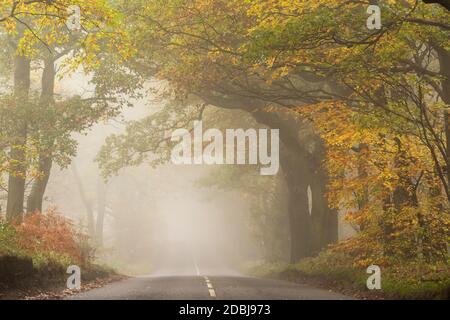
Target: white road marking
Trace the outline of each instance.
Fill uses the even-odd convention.
[[[207,276],[203,276],[204,279],[207,285],[210,296],[214,298],[216,297],[216,295],[215,291],[211,282]]]
[[[211,297],[215,298],[216,297],[216,293],[215,293],[214,289],[209,289],[209,293]]]

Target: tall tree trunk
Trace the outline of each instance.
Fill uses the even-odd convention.
[[[25,150],[27,139],[27,122],[25,118],[27,112],[19,112],[20,115],[16,121],[17,128],[14,131],[11,143],[11,164],[8,185],[8,190],[7,209],[6,216],[8,220],[21,219],[24,211],[24,201],[26,174],[26,154]],[[16,56],[14,60],[14,91],[15,109],[22,105],[27,105],[29,96],[30,84],[30,60],[22,56]]]
[[[320,140],[317,136],[308,138],[314,146],[314,150],[310,152],[306,150],[305,141],[299,141],[299,130],[301,125],[296,117],[292,114],[279,114],[265,111],[251,113],[259,123],[264,124],[274,129],[280,129],[280,139],[285,149],[280,154],[280,163],[284,173],[289,192],[289,212],[291,240],[291,263],[298,262],[301,258],[313,255],[328,245],[337,241],[338,229],[337,213],[329,208],[326,197],[327,175],[321,163],[324,158],[324,151]],[[308,186],[312,192],[312,209],[309,213]]]
[[[441,73],[444,77],[441,82],[442,92],[442,98],[445,103],[450,106],[450,52],[442,48],[439,48],[438,51]],[[447,165],[447,179],[450,184],[450,111],[444,111],[445,126],[446,140],[447,157],[446,161]]]
[[[280,163],[284,172],[289,192],[289,212],[291,240],[291,261],[295,262],[318,251],[327,245],[337,241],[337,232],[338,228],[337,213],[329,208],[325,195],[328,177],[322,166],[324,153],[321,146],[312,152],[306,151],[305,141],[301,141],[299,131],[303,125],[295,114],[285,109],[280,109],[280,112],[264,112],[265,102],[240,96],[219,96],[206,93],[200,95],[206,103],[227,109],[240,109],[246,111],[253,110],[251,114],[257,122],[273,129],[280,129],[280,139],[287,151],[280,152]],[[312,189],[313,197],[312,215],[309,215],[307,190],[309,185]],[[317,146],[321,145],[320,139],[316,136],[314,141]]]
[[[33,184],[32,188],[29,195],[27,199],[27,212],[32,213],[37,211],[42,212],[43,202],[45,192],[49,179],[52,166],[52,158],[49,156],[39,155],[39,170],[42,176],[36,179]]]
[[[440,96],[444,103],[450,106],[450,52],[444,48],[436,44],[431,45],[437,53],[440,66],[440,73],[443,77],[441,81],[441,92]],[[445,135],[446,141],[446,176],[447,188],[450,188],[450,111],[444,110],[443,114]],[[450,201],[449,190],[446,190],[448,200]]]
[[[85,192],[83,183],[80,177],[76,166],[74,162],[72,162],[72,170],[79,192],[82,201],[85,207],[87,216],[87,221],[88,233],[91,238],[91,239],[95,239],[95,227],[93,210],[92,205],[90,201],[87,197]]]
[[[312,192],[312,212],[311,217],[313,226],[316,226],[311,230],[318,230],[317,234],[312,234],[313,240],[313,245],[311,248],[311,253],[317,253],[321,250],[329,245],[338,241],[338,214],[336,210],[330,208],[326,194],[327,194],[328,176],[325,170],[322,166],[322,161],[315,161],[311,164],[315,165],[310,169],[313,174],[311,177],[310,184]]]
[[[100,246],[104,245],[103,244],[104,218],[105,217],[106,205],[106,189],[107,187],[104,181],[100,178],[98,182],[98,186],[97,191],[98,195],[97,204],[96,237],[96,243]]]
[[[281,155],[280,163],[281,165],[289,193],[288,198],[288,209],[290,232],[290,262],[295,263],[310,254],[310,218],[308,209],[307,186],[305,182],[306,178],[305,163],[299,160],[298,154],[289,150],[285,150]]]
[[[27,200],[27,212],[42,211],[43,200],[49,179],[53,161],[53,157],[52,152],[54,143],[54,139],[50,134],[49,138],[48,136],[41,137],[39,155],[39,170],[43,177],[36,178],[34,182],[30,193]],[[40,100],[41,107],[51,107],[54,102],[54,93],[55,77],[56,73],[53,58],[49,58],[44,61],[44,70],[42,76],[42,88]],[[48,124],[45,123],[37,125],[49,126],[54,124]],[[45,130],[45,135],[52,130]]]

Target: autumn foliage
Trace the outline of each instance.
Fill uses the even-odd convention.
[[[131,25],[134,43],[146,59],[139,60],[159,78],[169,82],[176,95],[183,97],[193,94],[208,102],[227,108],[241,108],[254,114],[265,108],[270,111],[280,111],[286,108],[298,110],[302,118],[310,119],[326,147],[326,157],[324,165],[329,176],[328,195],[329,205],[345,214],[348,222],[354,227],[356,236],[334,247],[351,255],[357,266],[400,264],[406,261],[418,261],[432,264],[448,260],[448,245],[450,238],[450,81],[449,12],[442,7],[430,5],[420,1],[379,1],[382,14],[382,28],[376,31],[366,27],[368,2],[354,1],[273,1],[207,0],[175,1],[130,3]],[[136,139],[131,134],[129,139],[115,139],[103,157],[108,169],[131,163],[134,159],[120,158],[111,163],[114,154],[139,154],[123,151],[134,148]]]
[[[89,244],[87,236],[81,232],[77,231],[72,221],[59,213],[54,209],[50,209],[43,213],[37,212],[25,215],[22,222],[17,222],[9,224],[2,224],[1,232],[8,231],[10,243],[9,247],[4,250],[6,254],[23,255],[32,257],[34,265],[39,267],[44,266],[59,266],[66,267],[71,264],[76,264],[81,266],[85,266],[89,264],[92,257],[92,250]]]
[[[362,267],[375,263],[382,265],[396,264],[400,261],[422,261],[431,262],[446,261],[450,227],[450,219],[445,195],[441,190],[440,181],[430,159],[426,146],[414,134],[402,134],[376,121],[370,116],[355,112],[343,103],[331,102],[311,106],[301,109],[301,114],[310,119],[327,146],[325,165],[329,174],[328,197],[331,206],[346,213],[345,218],[357,231],[357,236],[335,246],[333,250],[349,253],[355,258],[355,264]]]

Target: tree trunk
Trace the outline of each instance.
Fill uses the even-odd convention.
[[[75,163],[72,163],[72,170],[79,192],[82,201],[85,207],[87,216],[87,221],[88,233],[92,240],[93,239],[95,238],[95,231],[94,216],[92,206],[90,201],[87,197],[84,188],[83,183],[78,173],[77,167],[76,167]]]
[[[338,239],[338,214],[336,210],[330,208],[326,197],[328,181],[328,176],[324,169],[321,167],[322,161],[314,162],[315,167],[311,168],[311,172],[313,172],[310,182],[312,193],[312,212],[311,217],[313,226],[312,231],[317,230],[317,234],[311,234],[313,241],[311,249],[311,253],[317,253],[328,246],[329,244],[336,243]]]
[[[17,128],[13,131],[13,137],[11,140],[11,154],[10,152],[11,161],[9,178],[8,183],[8,190],[7,209],[6,216],[8,220],[21,219],[24,211],[24,201],[26,174],[26,155],[25,150],[27,138],[27,122],[25,118],[27,112],[19,113],[20,115],[16,121]],[[16,108],[20,105],[27,105],[30,87],[30,60],[22,56],[16,56],[14,60],[14,99]]]
[[[438,45],[432,45],[437,53],[440,67],[440,73],[443,77],[441,81],[441,92],[440,96],[444,103],[450,106],[450,52]],[[446,164],[446,169],[445,167],[446,174],[445,178],[441,179],[446,179],[447,187],[446,191],[448,200],[450,203],[450,197],[448,188],[450,188],[450,114],[448,110],[444,110],[443,114],[444,126],[446,142],[446,156],[445,160]],[[445,188],[445,184],[443,181],[444,186]]]
[[[299,161],[298,154],[292,152],[292,150],[285,150],[281,155],[280,162],[289,192],[288,199],[288,209],[290,232],[290,262],[295,263],[310,254],[310,223],[308,207],[307,186],[305,183],[305,177],[304,165],[306,164]]]
[[[450,107],[450,53],[443,48],[439,48],[438,52],[441,72],[445,78],[441,81],[442,93],[442,98],[445,103]],[[450,113],[446,110],[444,113],[445,128],[446,144],[446,150],[447,154],[446,163],[447,169],[446,167],[447,180],[450,185]]]
[[[98,190],[97,209],[96,232],[96,241],[97,245],[102,246],[103,244],[104,219],[105,215],[106,207],[106,185],[102,179],[100,178],[98,182]]]
[[[36,178],[34,182],[29,196],[27,202],[27,212],[42,211],[43,200],[50,175],[53,161],[52,152],[55,138],[46,136],[40,141],[39,160],[39,170],[43,177]],[[55,77],[56,73],[53,59],[50,58],[45,60],[44,70],[42,76],[42,88],[40,100],[41,107],[50,107],[54,102],[54,93]],[[52,130],[44,130],[46,135]],[[39,125],[47,126],[46,123],[38,124]]]
[[[312,255],[329,244],[337,241],[337,213],[329,208],[327,200],[325,196],[328,177],[322,166],[324,154],[320,139],[316,136],[312,139],[317,146],[313,152],[306,151],[305,141],[301,141],[299,132],[303,125],[295,114],[286,109],[280,108],[280,112],[264,112],[265,102],[240,96],[220,96],[203,93],[200,95],[205,102],[226,109],[240,109],[246,111],[253,110],[251,114],[257,122],[273,129],[280,129],[280,139],[286,150],[280,153],[280,163],[285,175],[286,182],[289,189],[289,211],[291,242],[291,262],[298,262],[301,258]],[[313,199],[312,214],[309,216],[307,190],[309,185],[313,193]]]
[[[48,183],[52,166],[52,158],[40,155],[39,164],[39,170],[42,175],[42,177],[37,178],[34,182],[30,193],[27,200],[27,212],[32,213],[37,211],[42,212],[44,194]]]
[[[280,152],[280,163],[284,173],[289,192],[289,212],[291,240],[291,263],[298,262],[301,258],[313,255],[328,245],[337,241],[338,224],[337,213],[329,208],[326,197],[327,175],[322,166],[322,161],[325,155],[320,140],[317,136],[306,139],[314,145],[314,150],[310,152],[306,150],[305,141],[299,141],[299,130],[301,125],[296,117],[292,114],[286,114],[280,115],[274,112],[262,112],[251,113],[259,123],[264,124],[274,129],[280,129],[280,139],[286,150]],[[309,186],[312,192],[312,209],[310,215],[307,191]]]

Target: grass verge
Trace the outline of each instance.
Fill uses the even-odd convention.
[[[247,272],[254,276],[265,277],[312,284],[319,287],[330,289],[362,299],[450,299],[450,268],[448,263],[434,264],[429,264],[416,262],[392,264],[388,266],[381,267],[381,290],[368,290],[366,284],[367,279],[370,275],[363,269],[354,267],[351,258],[347,255],[327,250],[321,253],[317,257],[307,258],[296,264],[287,265],[273,264],[261,264],[248,267]]]

